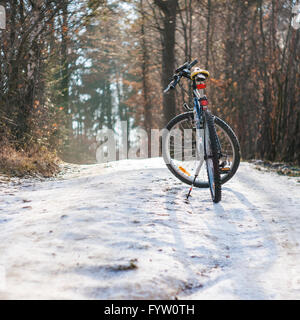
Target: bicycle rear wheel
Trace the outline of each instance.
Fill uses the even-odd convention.
[[[162,151],[164,160],[169,170],[179,179],[183,182],[190,185],[192,184],[195,170],[200,157],[197,157],[196,142],[196,130],[193,112],[186,112],[175,117],[169,122],[163,135]],[[227,167],[229,170],[221,172],[221,183],[223,184],[232,178],[238,169],[240,161],[240,149],[238,141],[232,129],[222,120],[215,116],[214,119],[215,128],[217,133],[220,148],[219,153],[219,165]],[[208,188],[209,186],[205,166],[203,166],[194,184],[195,187],[204,188]]]

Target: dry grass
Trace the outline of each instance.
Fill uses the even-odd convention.
[[[35,176],[50,177],[54,175],[59,172],[59,165],[60,161],[54,153],[50,152],[45,148],[41,148],[38,150],[32,150],[31,152],[19,151],[15,150],[13,147],[7,146],[0,146],[0,174],[4,174],[10,176],[22,177],[29,176]]]
[[[249,162],[254,164],[256,169],[262,171],[260,170],[264,170],[276,172],[280,175],[284,175],[294,177],[300,177],[300,166],[296,164],[280,162],[273,162],[265,160],[250,160]]]

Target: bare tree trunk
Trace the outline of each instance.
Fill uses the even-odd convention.
[[[208,69],[209,65],[209,55],[210,37],[210,32],[211,14],[211,0],[208,0],[207,4],[208,8],[207,17],[207,22],[206,39],[206,63],[205,68]]]
[[[142,86],[143,90],[144,120],[144,127],[148,134],[148,154],[150,157],[151,147],[151,143],[150,136],[151,138],[152,118],[152,114],[150,98],[149,93],[150,95],[148,76],[149,78],[149,65],[150,61],[149,56],[147,45],[145,30],[145,26],[146,20],[143,0],[140,0],[140,6],[142,18],[141,25],[141,37],[142,59]]]
[[[163,40],[162,57],[162,84],[164,88],[168,85],[170,81],[170,77],[173,75],[175,67],[175,42],[176,20],[176,16],[177,10],[178,0],[169,0],[165,1],[159,0],[155,0],[154,2],[159,8],[163,13],[163,28],[161,31]],[[176,115],[176,105],[175,92],[170,90],[169,94],[165,94],[163,97],[163,111],[164,117],[166,122]]]
[[[140,2],[142,18],[141,25],[141,36],[142,58],[142,86],[143,90],[144,110],[144,126],[147,131],[151,129],[152,127],[152,119],[151,106],[149,94],[149,80],[148,82],[149,65],[150,61],[149,56],[147,45],[145,30],[145,13],[143,4],[143,0],[140,1]]]
[[[61,79],[62,99],[62,103],[66,111],[68,110],[69,92],[69,74],[68,53],[68,1],[64,0],[63,0],[62,9],[62,20],[61,35],[62,39],[61,46]]]

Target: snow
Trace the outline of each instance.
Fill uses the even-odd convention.
[[[298,179],[256,170],[250,163],[242,163],[235,177],[223,186],[223,198],[221,203],[213,205],[208,189],[194,189],[188,204],[184,199],[189,188],[171,175],[160,158],[143,160],[124,160],[107,164],[79,166],[77,172],[69,173],[62,178],[48,181],[25,180],[18,183],[0,184],[0,267],[5,271],[0,288],[0,299],[232,299],[300,299],[300,200]]]

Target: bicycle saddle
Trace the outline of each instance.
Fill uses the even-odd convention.
[[[193,70],[193,71],[191,75],[191,79],[194,80],[198,80],[203,81],[207,79],[208,77],[209,79],[209,72],[207,70],[201,69],[197,67]]]

